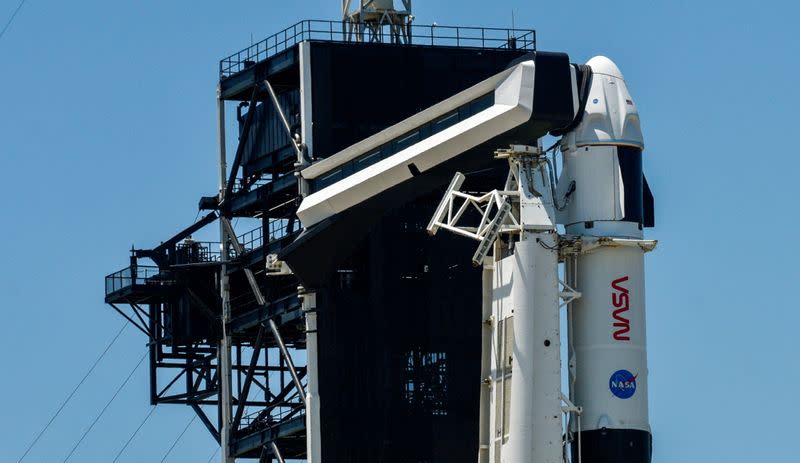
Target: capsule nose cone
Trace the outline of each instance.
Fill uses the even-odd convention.
[[[618,78],[624,80],[622,73],[614,62],[605,56],[597,56],[590,59],[587,63],[591,68],[593,73],[606,75]]]

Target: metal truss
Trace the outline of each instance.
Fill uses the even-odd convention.
[[[284,264],[270,257],[296,229],[295,212],[298,202],[294,191],[287,190],[295,182],[301,195],[304,184],[293,175],[294,170],[310,162],[300,134],[293,132],[275,89],[267,76],[261,76],[248,87],[238,111],[247,106],[247,115],[240,119],[239,144],[228,168],[225,150],[225,100],[221,92],[218,99],[220,138],[220,187],[218,196],[202,198],[200,208],[214,211],[151,250],[133,250],[129,267],[106,277],[106,302],[147,337],[149,349],[150,403],[190,405],[220,446],[226,462],[241,458],[257,458],[265,461],[304,458],[306,453],[305,428],[307,366],[295,363],[296,352],[306,349],[304,318],[295,278]],[[283,158],[246,178],[242,171],[248,145],[258,128],[256,106],[269,104],[291,143],[280,151],[292,157],[288,162]],[[214,243],[192,241],[191,234],[219,219],[220,240]],[[230,217],[249,217],[262,220],[260,229],[237,237]],[[140,259],[150,259],[155,265],[140,265]]]
[[[427,227],[428,234],[434,235],[441,228],[476,240],[481,242],[471,260],[475,266],[481,265],[500,232],[519,231],[520,227],[519,221],[512,213],[512,204],[510,198],[519,195],[517,191],[505,190],[494,190],[478,196],[459,191],[465,179],[463,173],[457,172],[448,187],[444,196]],[[468,211],[475,211],[480,215],[477,225],[472,226],[460,225],[459,222]]]
[[[174,346],[170,339],[170,332],[164,325],[165,313],[163,304],[151,304],[148,311],[135,301],[128,301],[131,310],[123,310],[122,304],[110,303],[112,307],[148,336],[150,349],[150,400],[152,404],[177,404],[190,405],[215,439],[219,442],[219,424],[214,424],[204,410],[205,406],[219,406],[219,368],[216,344],[208,342]],[[245,435],[256,430],[261,430],[303,414],[305,405],[303,394],[299,394],[297,384],[302,382],[306,373],[305,367],[290,366],[283,356],[269,355],[271,351],[280,350],[276,343],[266,343],[266,326],[274,325],[277,330],[277,324],[271,319],[260,324],[254,343],[243,340],[233,345],[233,360],[231,366],[235,386],[232,402],[237,408],[232,432],[237,435]],[[290,348],[284,344],[287,354]]]
[[[410,44],[412,39],[411,34],[411,23],[413,19],[411,12],[411,0],[402,0],[404,10],[387,9],[374,0],[359,0],[359,8],[352,12],[350,10],[352,0],[343,0],[342,4],[343,26],[343,34],[346,41],[365,42],[374,42],[379,43],[387,40],[391,43],[404,44]],[[384,33],[384,29],[388,29],[388,33]]]

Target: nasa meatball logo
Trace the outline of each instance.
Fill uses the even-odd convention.
[[[609,382],[609,388],[613,395],[621,399],[627,399],[633,396],[636,390],[636,379],[638,375],[634,375],[630,372],[626,370],[618,370],[611,375]]]

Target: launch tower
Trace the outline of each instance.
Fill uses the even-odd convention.
[[[132,250],[129,267],[106,277],[106,301],[149,337],[151,402],[189,404],[221,445],[223,463],[245,458],[323,462],[649,463],[652,448],[647,409],[647,374],[643,256],[656,242],[644,239],[643,228],[653,226],[653,199],[642,172],[643,140],[638,111],[621,72],[611,60],[597,56],[584,65],[571,63],[567,54],[537,51],[535,31],[415,25],[408,1],[397,11],[392,1],[361,1],[356,12],[344,1],[342,22],[304,21],[222,60],[218,87],[219,181],[217,193],[199,200],[203,218],[154,248]],[[216,221],[220,241],[203,243],[191,237]],[[567,360],[561,362],[561,316],[567,316]],[[236,117],[238,134],[226,133],[226,118]],[[548,134],[561,139],[545,151],[541,139]],[[247,232],[236,229],[237,220],[258,225]],[[455,239],[440,229],[471,239]]]
[[[143,332],[150,347],[150,397],[152,403],[189,405],[224,449],[228,461],[242,458],[279,459],[307,458],[308,391],[317,393],[316,423],[323,423],[318,461],[465,461],[476,455],[480,367],[481,273],[461,257],[470,244],[448,239],[429,240],[424,228],[441,192],[433,191],[401,205],[354,233],[343,231],[326,254],[312,260],[319,269],[316,297],[305,297],[299,280],[274,258],[303,231],[295,213],[305,193],[399,150],[416,140],[414,135],[384,143],[369,157],[357,160],[311,185],[298,172],[493,75],[517,58],[535,50],[534,30],[411,25],[409,9],[375,16],[383,2],[365,2],[342,22],[305,20],[220,60],[218,94],[220,180],[216,194],[199,199],[202,218],[154,247],[132,250],[129,266],[105,277],[106,302]],[[490,97],[461,106],[431,124],[427,130],[442,130],[490,105]],[[191,238],[217,225],[223,238],[205,242]],[[495,180],[496,172],[476,173],[475,186]],[[237,217],[244,223],[261,222],[252,229],[232,229]],[[225,132],[227,119],[236,119],[239,133]]]

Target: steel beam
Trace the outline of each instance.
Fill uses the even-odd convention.
[[[292,295],[270,302],[270,303],[247,312],[232,319],[230,323],[231,332],[239,332],[256,326],[265,322],[270,318],[275,318],[279,319],[281,324],[297,319],[301,317],[301,304],[296,295]]]
[[[130,323],[145,334],[149,338],[151,338],[151,334],[147,330],[141,326],[130,317],[126,314],[113,303],[107,303],[111,306]]]
[[[219,443],[220,441],[220,436],[219,431],[215,428],[213,424],[205,413],[199,405],[193,403],[190,405],[215,440]]]
[[[264,84],[267,90],[277,115],[278,115],[287,134],[296,152],[299,164],[303,165],[306,160],[301,148],[295,140],[294,135],[291,131],[291,128],[281,107],[277,98],[277,96],[272,86],[268,80],[264,80]]]
[[[296,388],[302,400],[303,404],[307,407],[306,395],[295,368],[294,364],[275,323],[273,319],[270,319],[268,323],[274,337],[278,344],[279,348],[287,363],[287,366],[289,370]]]
[[[196,222],[162,243],[151,250],[141,250],[137,251],[137,257],[149,257],[158,263],[159,256],[167,249],[214,221],[217,217],[216,212],[211,212]],[[221,136],[224,140],[224,135]]]
[[[221,249],[220,260],[221,264],[220,279],[220,288],[222,304],[222,337],[219,343],[219,351],[218,355],[220,384],[219,401],[220,427],[221,463],[234,463],[234,459],[230,453],[231,423],[231,359],[230,355],[231,337],[227,330],[231,309],[229,280],[226,270],[226,266],[229,259],[225,228],[222,224],[226,221],[220,216],[220,235]],[[226,200],[225,195],[227,184],[227,168],[225,130],[225,102],[222,96],[221,84],[218,88],[217,101],[218,109],[219,177],[219,203],[222,204]]]
[[[253,346],[253,354],[251,355],[249,367],[245,377],[245,381],[239,396],[239,402],[233,419],[232,428],[234,429],[238,429],[240,424],[252,383],[253,378],[263,344],[264,338],[264,328],[262,324],[259,328],[255,342]]]
[[[248,140],[256,110],[256,99],[259,89],[257,84],[253,88],[251,99],[250,98],[249,108],[242,132],[239,138],[238,144],[234,159],[231,167],[225,191],[223,198],[227,199],[231,197],[232,191],[241,162],[242,157],[244,152],[244,148]]]
[[[158,359],[157,340],[157,336],[148,336],[149,364],[149,374],[150,404],[155,406],[157,399],[158,388],[157,375],[157,365]],[[158,312],[158,307],[154,304],[149,305],[149,330],[156,335],[156,326],[155,319]]]
[[[300,433],[305,429],[305,420],[303,416],[299,416],[266,429],[253,433],[231,442],[231,454],[238,457],[258,449],[270,441]]]
[[[270,443],[271,449],[273,454],[279,463],[285,463],[285,461],[277,445],[273,439]]]

